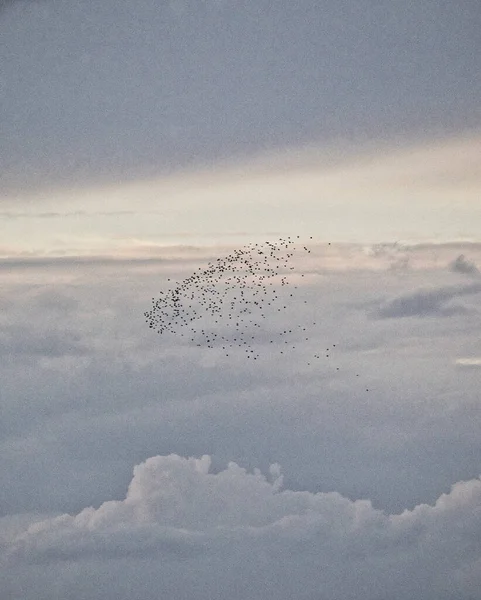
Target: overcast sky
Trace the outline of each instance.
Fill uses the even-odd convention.
[[[0,14],[2,186],[4,190],[122,180],[203,164],[227,157],[242,157],[257,152],[312,143],[324,145],[337,141],[350,144],[375,138],[397,140],[455,133],[479,126],[481,12],[477,0],[373,3],[369,0],[299,0],[295,2],[256,0],[113,0],[73,2],[66,0],[21,0],[5,4]]]
[[[0,288],[0,600],[225,600],[291,600],[477,600],[481,586],[481,344],[481,114],[481,10],[478,2],[263,1],[209,0],[67,2],[62,0],[0,1]],[[285,311],[271,311],[248,331],[259,360],[248,360],[242,350],[200,346],[188,336],[155,333],[144,317],[160,294],[237,249],[289,237],[297,241],[289,277],[292,300],[278,279],[273,290],[287,301]],[[219,317],[218,334],[229,337],[228,324]]]

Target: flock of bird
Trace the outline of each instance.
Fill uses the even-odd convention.
[[[200,347],[221,349],[227,357],[237,348],[241,349],[248,359],[259,360],[263,348],[271,357],[274,351],[282,355],[309,340],[309,331],[316,325],[316,321],[297,325],[282,325],[273,332],[274,317],[290,308],[299,311],[295,293],[299,286],[290,280],[296,268],[291,265],[291,259],[299,257],[299,253],[311,254],[311,249],[288,236],[275,242],[251,243],[222,258],[218,258],[168,290],[160,293],[160,298],[152,298],[152,309],[143,313],[149,326],[160,334],[169,332],[188,339],[189,343]],[[332,345],[315,353],[307,361],[308,366],[323,357],[329,358],[336,345]]]

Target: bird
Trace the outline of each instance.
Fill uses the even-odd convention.
[[[291,306],[299,306],[296,298],[299,287],[290,277],[295,268],[290,261],[312,252],[307,244],[295,244],[301,237],[297,235],[248,244],[210,262],[204,267],[200,267],[184,280],[175,282],[170,278],[166,278],[171,288],[160,292],[160,296],[151,298],[151,309],[143,313],[150,328],[162,335],[169,334],[180,335],[197,347],[222,350],[227,358],[233,353],[228,348],[242,347],[247,358],[261,358],[261,345],[257,344],[256,329],[269,334],[269,346],[275,343],[276,314],[284,312]],[[309,323],[280,327],[279,335],[287,338],[280,353],[302,349],[301,339],[307,342],[311,339],[308,330],[317,326],[317,319]],[[327,359],[332,356],[337,344],[330,344],[323,353]],[[313,356],[320,361],[321,350]],[[267,346],[266,354],[271,355],[273,351]],[[312,366],[312,359],[308,359],[307,365]],[[183,336],[186,328],[191,332]]]

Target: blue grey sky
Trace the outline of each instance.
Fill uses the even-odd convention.
[[[253,154],[311,144],[325,146],[335,142],[351,146],[367,140],[421,140],[463,132],[479,126],[481,86],[481,10],[477,0],[417,2],[394,1],[387,3],[364,0],[287,1],[245,0],[114,0],[71,2],[63,0],[5,2],[0,16],[1,88],[1,189],[9,191],[130,180],[212,163],[225,158],[246,158]]]

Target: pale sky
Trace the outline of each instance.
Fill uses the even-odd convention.
[[[300,149],[296,152],[271,155],[246,162],[123,184],[114,184],[68,190],[58,190],[5,198],[0,216],[3,226],[2,253],[74,254],[78,252],[124,253],[146,244],[165,246],[176,244],[219,244],[265,238],[265,234],[288,235],[291,231],[325,241],[364,243],[377,243],[389,240],[409,242],[478,241],[481,228],[481,171],[480,167],[481,137],[474,135],[395,149],[365,149],[356,156],[328,155],[312,149]]]

